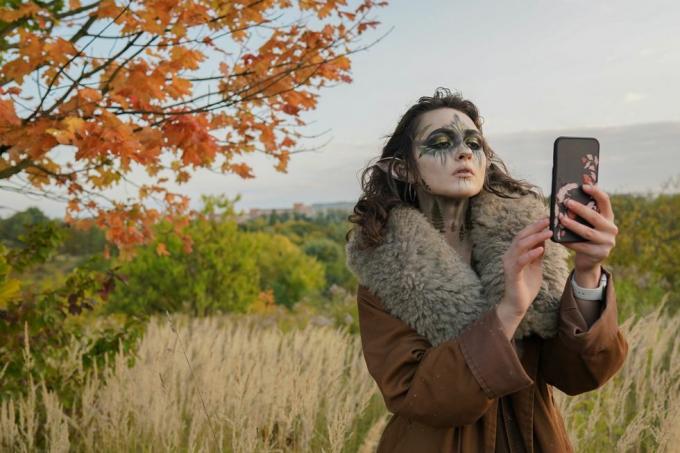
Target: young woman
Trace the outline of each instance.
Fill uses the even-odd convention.
[[[384,147],[379,161],[362,172],[363,194],[349,219],[357,225],[347,234],[347,264],[359,281],[357,297],[363,351],[368,370],[375,380],[392,415],[379,441],[378,452],[572,452],[563,421],[553,401],[552,386],[572,396],[598,388],[620,369],[629,347],[618,327],[613,277],[602,263],[613,248],[618,231],[608,195],[597,186],[583,189],[596,200],[597,210],[572,201],[566,207],[592,224],[592,229],[566,216],[559,221],[588,240],[580,243],[556,244],[549,239],[547,203],[534,185],[512,178],[483,136],[480,116],[474,103],[439,87],[433,97],[423,97],[405,113]],[[571,271],[568,248],[576,251]]]

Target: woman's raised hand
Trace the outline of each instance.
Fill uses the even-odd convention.
[[[550,220],[546,217],[538,220],[528,225],[517,233],[510,246],[503,257],[503,262],[505,281],[505,293],[503,299],[497,308],[499,316],[505,327],[507,337],[511,338],[514,331],[539,292],[543,277],[543,257],[545,246],[545,241],[551,236],[552,232],[548,227]]]

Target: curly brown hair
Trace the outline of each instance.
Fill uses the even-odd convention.
[[[353,213],[347,218],[350,222],[360,226],[362,230],[363,247],[372,247],[381,243],[390,210],[397,205],[407,205],[419,208],[417,197],[413,200],[407,196],[407,183],[401,181],[392,177],[391,172],[385,172],[373,162],[363,170],[361,176],[362,194],[353,209]],[[383,137],[389,139],[383,148],[381,156],[377,160],[395,157],[403,160],[409,172],[419,176],[415,159],[411,150],[421,115],[426,112],[441,108],[452,108],[463,112],[469,116],[483,135],[482,126],[483,119],[474,103],[462,97],[460,92],[452,93],[448,88],[438,87],[433,96],[421,96],[417,103],[411,106],[401,118],[392,134]],[[481,144],[489,165],[486,170],[485,180],[482,189],[505,198],[515,198],[511,194],[525,195],[532,194],[544,202],[545,198],[539,187],[524,180],[518,180],[511,177],[505,164],[495,153],[484,137]],[[346,234],[346,241],[354,228],[353,227]],[[468,223],[470,205],[468,204]]]

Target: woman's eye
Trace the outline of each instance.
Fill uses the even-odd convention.
[[[444,149],[449,147],[450,146],[450,142],[447,140],[443,140],[445,141],[440,141],[436,142],[431,145],[430,146],[435,149]]]
[[[467,142],[467,143],[470,148],[475,150],[480,149],[480,145],[478,142],[474,141],[469,141],[471,142]]]

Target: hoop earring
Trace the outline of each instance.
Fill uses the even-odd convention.
[[[408,192],[410,200],[410,201],[415,202],[416,200],[417,193],[415,189],[411,183],[407,183],[408,188]]]
[[[404,186],[403,195],[404,201],[411,201],[411,202],[415,201],[415,193],[411,183],[410,182],[406,182]]]

